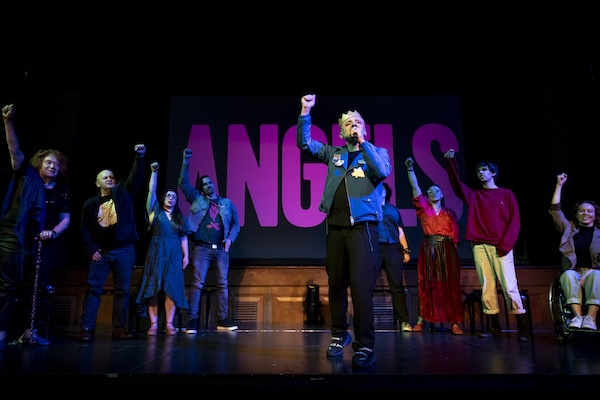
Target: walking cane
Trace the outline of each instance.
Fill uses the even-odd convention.
[[[32,343],[34,343],[33,339],[36,335],[37,329],[35,329],[36,302],[37,301],[38,283],[39,271],[41,263],[42,240],[36,236],[35,240],[37,245],[35,265],[35,274],[33,290],[32,301],[31,317],[30,324]]]

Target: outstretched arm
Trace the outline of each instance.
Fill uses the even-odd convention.
[[[310,112],[316,101],[316,95],[312,94],[307,94],[301,98],[301,106],[300,113],[297,120],[296,133],[296,143],[298,148],[305,152],[310,154],[325,163],[329,163],[329,155],[327,151],[332,145],[327,145],[312,138],[311,133],[311,124],[312,126]]]
[[[552,198],[551,204],[557,204],[561,203],[562,188],[564,183],[567,181],[567,176],[566,172],[561,174],[557,175],[557,180],[554,192]]]
[[[307,94],[301,98],[301,108],[300,115],[309,115],[312,108],[315,105],[316,101],[316,95],[314,94]]]
[[[183,151],[183,157],[180,172],[178,179],[178,185],[182,191],[187,201],[191,204],[194,200],[199,194],[195,187],[191,183],[189,176],[189,161],[193,154],[192,149],[186,147]]]
[[[159,163],[155,161],[151,165],[151,173],[149,181],[147,198],[146,203],[146,211],[148,215],[148,221],[151,226],[156,213],[153,210],[157,198],[156,191],[158,177]]]
[[[567,219],[561,209],[562,188],[564,184],[567,180],[567,173],[562,173],[557,175],[557,179],[555,189],[552,197],[551,204],[549,208],[549,212],[552,218],[555,227],[561,234],[564,234],[570,222]]]
[[[407,173],[409,182],[412,188],[412,192],[413,198],[417,198],[418,196],[422,194],[422,192],[418,184],[418,181],[416,175],[414,171],[414,163],[413,158],[409,157],[405,160],[405,164],[407,168]]]
[[[144,179],[145,158],[144,157],[146,150],[146,148],[144,144],[139,143],[134,146],[134,150],[136,154],[136,157],[133,164],[128,177],[123,185],[128,192],[133,193],[138,191],[142,184]]]
[[[467,185],[460,181],[459,174],[459,170],[457,162],[455,158],[455,153],[454,149],[450,149],[444,153],[445,163],[445,168],[453,191],[460,200],[462,200],[465,205],[469,206],[470,199],[472,191]]]
[[[3,120],[5,129],[6,139],[10,156],[12,169],[15,171],[19,169],[23,162],[25,157],[20,147],[19,141],[15,131],[13,119],[16,113],[16,108],[13,104],[10,104],[3,106],[2,111]]]

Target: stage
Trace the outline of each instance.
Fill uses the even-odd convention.
[[[324,355],[330,339],[330,331],[324,326],[242,326],[238,331],[199,330],[194,336],[181,332],[174,336],[167,336],[163,331],[153,338],[140,331],[133,340],[113,340],[109,331],[97,332],[94,342],[84,343],[76,341],[78,330],[50,332],[51,345],[47,346],[8,346],[0,355],[0,379],[2,388],[13,387],[23,394],[54,394],[64,398],[103,398],[126,394],[114,390],[125,389],[144,395],[202,397],[229,393],[296,394],[318,394],[323,392],[348,393],[404,392],[419,393],[423,395],[456,393],[465,396],[490,395],[505,392],[518,395],[524,391],[556,393],[566,390],[579,397],[586,391],[598,392],[600,369],[600,335],[596,332],[576,332],[564,343],[560,344],[551,325],[534,327],[534,340],[529,343],[519,343],[515,330],[505,330],[502,338],[481,338],[467,326],[463,326],[464,336],[453,336],[445,325],[437,325],[420,333],[400,332],[391,324],[378,324],[375,351],[377,362],[372,368],[359,369],[351,367],[352,347],[347,345],[343,358],[329,359]]]

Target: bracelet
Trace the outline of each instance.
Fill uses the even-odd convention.
[[[411,253],[410,249],[406,248],[404,250],[403,248],[403,253],[405,254],[409,254]]]
[[[51,231],[54,239],[55,238],[59,235],[58,234],[56,231],[53,230]]]
[[[408,172],[413,171],[412,167],[411,169],[407,169],[407,171],[410,171]]]

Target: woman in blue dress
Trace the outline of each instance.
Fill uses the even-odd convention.
[[[151,232],[151,237],[144,265],[144,269],[136,303],[147,305],[151,325],[147,332],[147,336],[156,336],[158,331],[158,310],[160,297],[164,294],[164,303],[167,335],[175,335],[177,331],[174,326],[173,322],[177,309],[189,309],[185,290],[184,271],[189,262],[187,230],[187,221],[179,208],[176,190],[168,188],[163,192],[159,201],[157,201],[156,191],[159,163],[154,161],[151,165],[151,173],[146,204],[146,215],[148,228]]]

